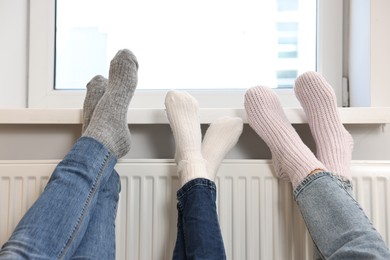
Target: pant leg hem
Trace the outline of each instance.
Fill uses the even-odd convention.
[[[196,186],[205,186],[212,190],[216,190],[216,186],[214,182],[208,179],[202,178],[197,178],[188,182],[181,188],[177,191],[177,199],[180,200],[180,198],[186,195],[186,193]]]
[[[308,175],[295,189],[293,192],[294,194],[294,199],[296,200],[300,193],[309,185],[314,181],[320,178],[327,177],[325,176],[332,177],[333,179],[334,175],[332,173],[328,172],[319,172],[317,173]]]

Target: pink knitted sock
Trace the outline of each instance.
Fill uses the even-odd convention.
[[[291,180],[294,190],[308,174],[317,169],[326,170],[325,166],[319,161],[315,157],[308,147],[304,144],[286,117],[280,104],[279,97],[269,88],[260,86],[251,88],[245,93],[245,107],[250,125],[256,132],[266,143],[269,147],[272,153],[272,157],[276,175],[284,180]]]
[[[307,116],[308,122],[316,144],[317,154],[317,158],[333,173],[338,175],[347,180],[351,180],[350,165],[353,147],[353,141],[352,137],[343,126],[338,113],[335,94],[332,88],[320,74],[315,72],[307,72],[297,78],[295,84],[295,93],[303,108]]]

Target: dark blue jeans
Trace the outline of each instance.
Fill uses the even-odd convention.
[[[177,237],[176,243],[173,254],[173,259],[216,259],[220,260],[226,258],[224,246],[216,209],[216,187],[214,182],[202,178],[198,178],[186,183],[177,193],[177,206],[178,214]]]

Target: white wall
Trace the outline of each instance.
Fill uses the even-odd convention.
[[[390,22],[390,1],[376,0],[366,1],[368,0],[352,0],[350,3],[350,29],[349,34],[350,38],[349,49],[349,78],[351,93],[351,106],[390,106],[390,86],[388,78],[390,63],[390,32],[389,28]]]
[[[0,108],[26,107],[27,103],[27,76],[28,52],[27,48],[28,44],[28,0],[0,0],[0,30],[1,34],[0,49]]]
[[[390,62],[390,31],[389,27],[390,23],[390,1],[382,0],[371,0],[371,18],[370,22],[371,36],[371,46],[370,50],[371,56],[371,106],[390,106],[390,84],[389,80]]]
[[[1,34],[0,49],[0,108],[21,107],[26,107],[28,69],[28,0],[0,0],[0,30]],[[59,159],[63,156],[80,134],[80,125],[51,126],[45,125],[0,125],[0,159]],[[389,1],[374,0],[369,2],[370,10],[372,36],[369,50],[374,53],[368,55],[370,71],[356,71],[368,75],[372,85],[371,88],[373,92],[370,102],[375,105],[384,106],[390,106],[390,87],[387,87],[388,81],[386,73],[389,67],[390,57],[390,40],[388,27],[390,26]],[[169,126],[165,125],[139,125],[131,127],[133,139],[133,148],[127,158],[172,158],[174,146]],[[347,126],[354,136],[355,144],[354,159],[390,159],[390,135],[389,126],[375,125],[355,126]],[[247,125],[239,143],[229,155],[228,158],[270,158],[269,150]],[[313,148],[311,137],[307,127],[299,125],[297,127],[307,143]],[[356,57],[357,62],[365,62]]]

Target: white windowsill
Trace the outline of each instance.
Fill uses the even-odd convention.
[[[35,109],[27,108],[25,109],[0,109],[0,124],[82,124],[82,109]],[[385,124],[390,123],[390,107],[363,107],[361,108],[339,108],[340,115],[344,124]],[[164,109],[130,109],[128,115],[128,120],[129,124],[167,124],[168,122]],[[229,116],[240,117],[247,123],[246,115],[244,109],[200,109],[200,123],[207,124],[222,116]],[[294,124],[303,124],[307,122],[305,114],[301,108],[285,108],[284,110],[290,122]]]

